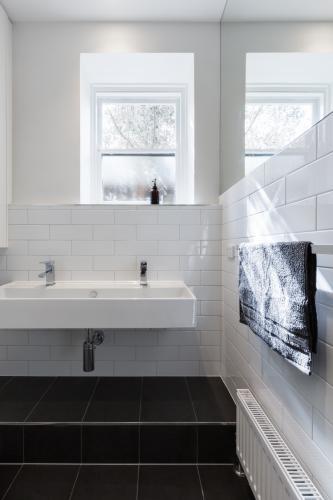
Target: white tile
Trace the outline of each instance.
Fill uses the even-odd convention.
[[[333,425],[326,420],[319,412],[315,410],[313,417],[313,438],[315,442],[319,447],[326,455],[330,460],[333,455]]]
[[[94,240],[136,240],[136,225],[94,225]]]
[[[221,272],[213,271],[201,271],[201,280],[200,284],[203,285],[221,285],[222,274]]]
[[[141,347],[136,347],[136,352],[135,356],[137,361],[151,361],[162,360],[166,361],[171,360],[178,360],[178,347],[168,346],[143,346],[145,347],[139,346]]]
[[[82,358],[82,348],[79,347],[81,346],[58,345],[53,345],[50,347],[51,351],[51,359],[59,361],[77,360],[81,360]]]
[[[244,198],[242,199],[237,201],[229,205],[226,205],[223,210],[223,224],[233,221],[246,216],[247,215],[248,203],[248,198]],[[262,187],[259,184],[258,188]]]
[[[116,345],[129,346],[150,346],[157,345],[158,341],[158,335],[156,331],[150,330],[146,331],[138,330],[119,330],[121,331],[116,331],[114,340]]]
[[[318,328],[318,335],[320,339],[324,342],[329,344],[333,347],[333,307],[329,307],[321,304],[317,304],[316,310],[317,308]],[[333,302],[332,305],[333,306]]]
[[[87,255],[85,256],[92,255],[114,255],[114,241],[101,241],[91,240],[89,241],[74,241],[71,243],[72,247],[72,254],[75,255]]]
[[[200,250],[201,255],[221,255],[222,253],[222,242],[220,241],[201,241],[201,252]]]
[[[163,240],[161,241],[168,240],[179,240],[179,225],[137,225],[137,239],[140,240]]]
[[[24,330],[0,330],[0,345],[28,345],[29,342],[28,337],[28,333]]]
[[[50,360],[50,350],[48,346],[8,346],[8,360],[20,361],[35,360]]]
[[[71,224],[73,225],[54,225],[50,226],[50,240],[92,240],[92,225],[77,225]]]
[[[283,178],[257,191],[249,196],[246,201],[246,215],[250,215],[264,211],[276,207],[283,205],[285,202],[285,178]]]
[[[179,350],[179,358],[182,360],[196,360],[201,361],[205,360],[210,361],[220,361],[220,351],[214,346],[185,346],[187,347],[182,346]]]
[[[314,127],[291,143],[288,147],[278,154],[269,159],[265,164],[265,183],[269,184],[295,170],[314,161],[316,158],[316,128]]]
[[[201,210],[201,224],[205,225],[209,224],[220,225],[222,224],[222,210],[223,209],[220,208],[216,209],[207,209]]]
[[[161,255],[200,255],[200,241],[158,241],[158,253]]]
[[[200,376],[220,376],[221,374],[221,366],[220,362],[202,361],[200,361],[199,364]]]
[[[162,376],[199,376],[199,363],[196,361],[185,361],[159,361],[157,364],[157,375]]]
[[[118,361],[122,360],[126,361],[135,360],[135,350],[134,346],[117,346],[105,347],[97,350],[96,348],[96,360],[107,360]]]
[[[115,224],[131,224],[135,225],[140,224],[157,224],[158,220],[158,213],[155,208],[151,208],[151,210],[128,210],[124,209],[115,211]]]
[[[180,261],[181,269],[188,270],[216,270],[216,271],[221,269],[221,259],[217,256],[181,256]]]
[[[67,330],[38,330],[34,331],[28,331],[29,339],[29,344],[32,345],[42,346],[46,345],[47,346],[60,345],[62,346],[71,345],[71,332]]]
[[[230,205],[254,192],[264,185],[265,181],[265,164],[261,164],[263,165],[258,166],[255,170],[235,184],[224,193],[220,199],[222,203],[223,207]]]
[[[93,257],[89,256],[58,256],[55,260],[55,270],[62,270],[66,271],[79,270],[88,270],[92,269],[93,263]]]
[[[69,241],[41,240],[43,241],[34,240],[29,242],[29,248],[27,254],[34,256],[55,256],[59,255],[64,256],[71,254],[71,242]]]
[[[318,196],[317,201],[317,230],[328,229],[333,229],[333,219],[332,215],[333,211],[333,191],[328,193]]]
[[[25,209],[9,209],[8,212],[8,221],[9,225],[16,224],[26,224],[28,221],[27,214],[27,210]]]
[[[115,254],[118,255],[158,255],[158,243],[155,241],[137,241],[127,240],[129,241],[123,240],[125,241],[115,241]]]
[[[186,224],[184,225],[191,224],[200,224],[200,210],[193,210],[185,208],[179,210],[175,209],[171,210],[165,209],[160,210],[158,216],[158,223],[161,224]]]
[[[314,356],[314,371],[319,375],[326,381],[331,385],[333,385],[333,347],[321,341],[319,341],[317,345],[317,355]]]
[[[3,376],[24,376],[28,375],[28,362],[26,361],[0,361],[0,375]]]
[[[0,346],[0,360],[7,360],[7,347],[4,346]]]
[[[220,315],[221,313],[221,301],[219,300],[211,300],[207,301],[203,300],[201,303],[201,314],[204,315]]]
[[[179,270],[179,256],[150,256],[147,260],[148,270],[156,271],[171,270]],[[140,263],[145,257],[145,255],[137,257],[137,269],[139,269]]]
[[[200,335],[200,344],[204,346],[217,346],[221,345],[221,332],[217,331],[218,332],[211,332],[207,331],[209,332],[201,332]]]
[[[9,240],[44,240],[49,239],[49,235],[50,231],[48,225],[10,225],[8,229],[9,233]]]
[[[29,376],[71,376],[71,365],[70,361],[29,361]]]
[[[180,225],[180,240],[221,240],[221,225]]]
[[[10,270],[42,270],[41,258],[37,256],[7,256],[7,268],[10,272]]]
[[[71,213],[70,209],[65,210],[63,209],[53,209],[37,208],[28,209],[28,223],[31,224],[71,224]]]
[[[287,202],[291,202],[311,196],[333,190],[333,178],[332,174],[333,154],[330,154],[293,173],[286,178],[286,184]]]
[[[333,117],[332,113],[326,117],[318,123],[317,127],[318,131],[318,137],[317,152],[318,158],[328,154],[333,151]]]
[[[92,209],[88,209],[84,207],[79,209],[72,209],[72,224],[84,224],[82,225],[90,224],[94,225],[103,224],[101,225],[110,224],[114,224],[114,213],[113,209],[97,209],[99,208]]]
[[[192,331],[185,331],[187,332],[179,331],[175,332],[171,331],[160,331],[158,334],[158,341],[160,345],[179,345],[177,346],[185,345],[183,346],[200,345],[200,332],[194,330]]]
[[[28,242],[24,240],[11,240],[13,241],[9,241],[9,245],[6,251],[6,255],[27,255],[28,253]]]
[[[219,316],[198,316],[197,321],[197,327],[199,330],[206,331],[215,331],[221,328],[221,317]]]
[[[137,261],[135,256],[98,256],[94,258],[94,270],[133,270],[137,269]]]
[[[69,281],[73,278],[72,277],[71,271],[59,270],[58,268],[56,271],[56,280],[59,281]],[[28,281],[36,281],[45,282],[45,277],[39,277],[39,275],[41,271],[41,269],[37,270],[39,271],[33,270],[29,271]]]

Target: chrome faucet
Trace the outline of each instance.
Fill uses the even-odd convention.
[[[40,263],[45,265],[45,271],[39,274],[38,277],[40,278],[44,278],[45,276],[46,282],[46,286],[53,286],[55,283],[55,262],[52,260],[47,260],[49,261],[44,261]]]
[[[148,285],[147,278],[147,262],[145,261],[141,261],[140,266],[140,285],[142,286],[146,286]]]

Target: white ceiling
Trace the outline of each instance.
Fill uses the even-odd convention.
[[[10,18],[14,21],[219,21],[225,5],[226,0],[0,0],[0,4],[4,6]],[[325,21],[333,20],[333,0],[228,0],[224,18],[224,21]]]
[[[225,0],[0,0],[12,21],[219,21],[225,4]]]

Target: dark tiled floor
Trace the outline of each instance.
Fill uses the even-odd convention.
[[[108,422],[235,422],[235,406],[225,386],[220,378],[193,377],[123,378],[119,377],[107,378],[64,377],[55,379],[46,377],[1,377],[0,382],[0,422]]]
[[[231,466],[164,466],[116,466],[70,466],[24,465],[13,480],[18,469],[11,466],[0,466],[0,476],[4,485],[0,495],[1,500],[90,500],[94,499],[105,500],[157,500],[223,500],[254,500],[246,480],[235,475]]]
[[[182,377],[166,378],[86,378],[82,377],[62,378],[17,378],[0,380],[0,454],[0,463],[121,463],[125,464],[136,463],[221,463],[228,464],[234,462],[235,448],[235,405],[220,378],[186,378]]]

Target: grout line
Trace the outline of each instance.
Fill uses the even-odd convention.
[[[0,466],[7,465],[15,465],[22,466],[26,465],[35,466],[79,466],[83,468],[87,466],[94,466],[98,467],[111,466],[119,467],[122,466],[131,466],[131,467],[140,465],[137,462],[122,463],[106,462],[101,463],[99,462],[87,462],[83,463],[75,462],[26,462],[23,464],[20,462],[16,463],[10,462],[11,463],[3,462]],[[157,462],[152,463],[148,462],[146,463],[142,463],[141,466],[145,467],[146,466],[197,466],[195,465],[208,467],[213,466],[233,467],[234,463],[229,462],[223,463],[218,463],[214,462],[210,463],[202,462],[204,463],[183,462],[173,463],[166,462],[166,463],[161,462],[155,463]]]
[[[138,437],[138,460],[137,479],[136,496],[136,500],[138,500],[139,494],[139,490],[140,470],[141,448],[141,425],[140,425],[142,417],[142,406],[143,390],[143,386],[144,380],[142,376],[141,378],[140,396],[139,407],[139,416]]]
[[[58,377],[55,377],[53,381],[51,382],[43,393],[40,398],[35,404],[24,420],[24,424],[28,419],[32,414],[38,405],[46,395],[54,384],[55,384],[58,379]]]
[[[76,486],[81,469],[82,468],[82,464],[81,463],[78,467],[77,473],[73,483],[72,488],[70,494],[68,498],[68,500],[71,500]]]
[[[199,468],[198,464],[196,464],[196,468],[197,472],[200,485],[201,492],[203,500],[205,500],[205,495],[203,486],[202,482]]]
[[[3,500],[4,500],[17,478],[23,467],[23,464],[20,464],[20,466],[18,470],[14,476],[8,487],[5,491],[2,497]]]

